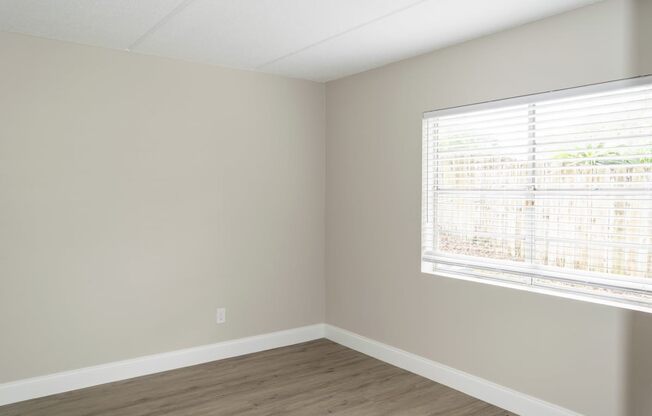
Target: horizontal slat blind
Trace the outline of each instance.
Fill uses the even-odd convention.
[[[423,182],[422,269],[427,272],[457,277],[506,283],[600,300],[652,312],[652,77],[641,78],[426,113],[423,124]]]

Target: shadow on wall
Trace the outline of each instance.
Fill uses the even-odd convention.
[[[628,344],[624,352],[626,353],[625,372],[626,380],[625,387],[627,391],[624,415],[631,416],[647,416],[652,415],[652,314],[639,312],[632,312],[628,314],[626,331]]]
[[[632,24],[631,42],[632,48],[632,55],[631,64],[633,69],[638,73],[642,75],[647,75],[652,74],[652,0],[630,0],[631,5],[630,10],[630,17]]]
[[[626,342],[624,351],[625,357],[624,367],[625,371],[625,393],[624,414],[628,416],[647,416],[652,415],[652,313],[632,312],[627,312],[625,319],[625,328]],[[652,0],[630,0],[629,22],[631,26],[630,47],[630,63],[632,72],[641,75],[652,74]]]

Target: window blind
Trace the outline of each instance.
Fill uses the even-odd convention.
[[[652,76],[631,79],[424,113],[423,141],[422,271],[442,275],[509,286],[652,312]]]

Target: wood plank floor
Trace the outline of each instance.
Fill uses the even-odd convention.
[[[236,416],[309,415],[365,416],[388,415],[413,416],[504,416],[513,414],[449,388],[382,362],[327,340],[319,340],[229,359],[103,385],[0,407],[0,415],[7,416],[147,416]]]

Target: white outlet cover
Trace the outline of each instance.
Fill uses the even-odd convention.
[[[218,324],[225,323],[226,321],[226,309],[224,308],[218,308],[216,314],[216,321]]]

